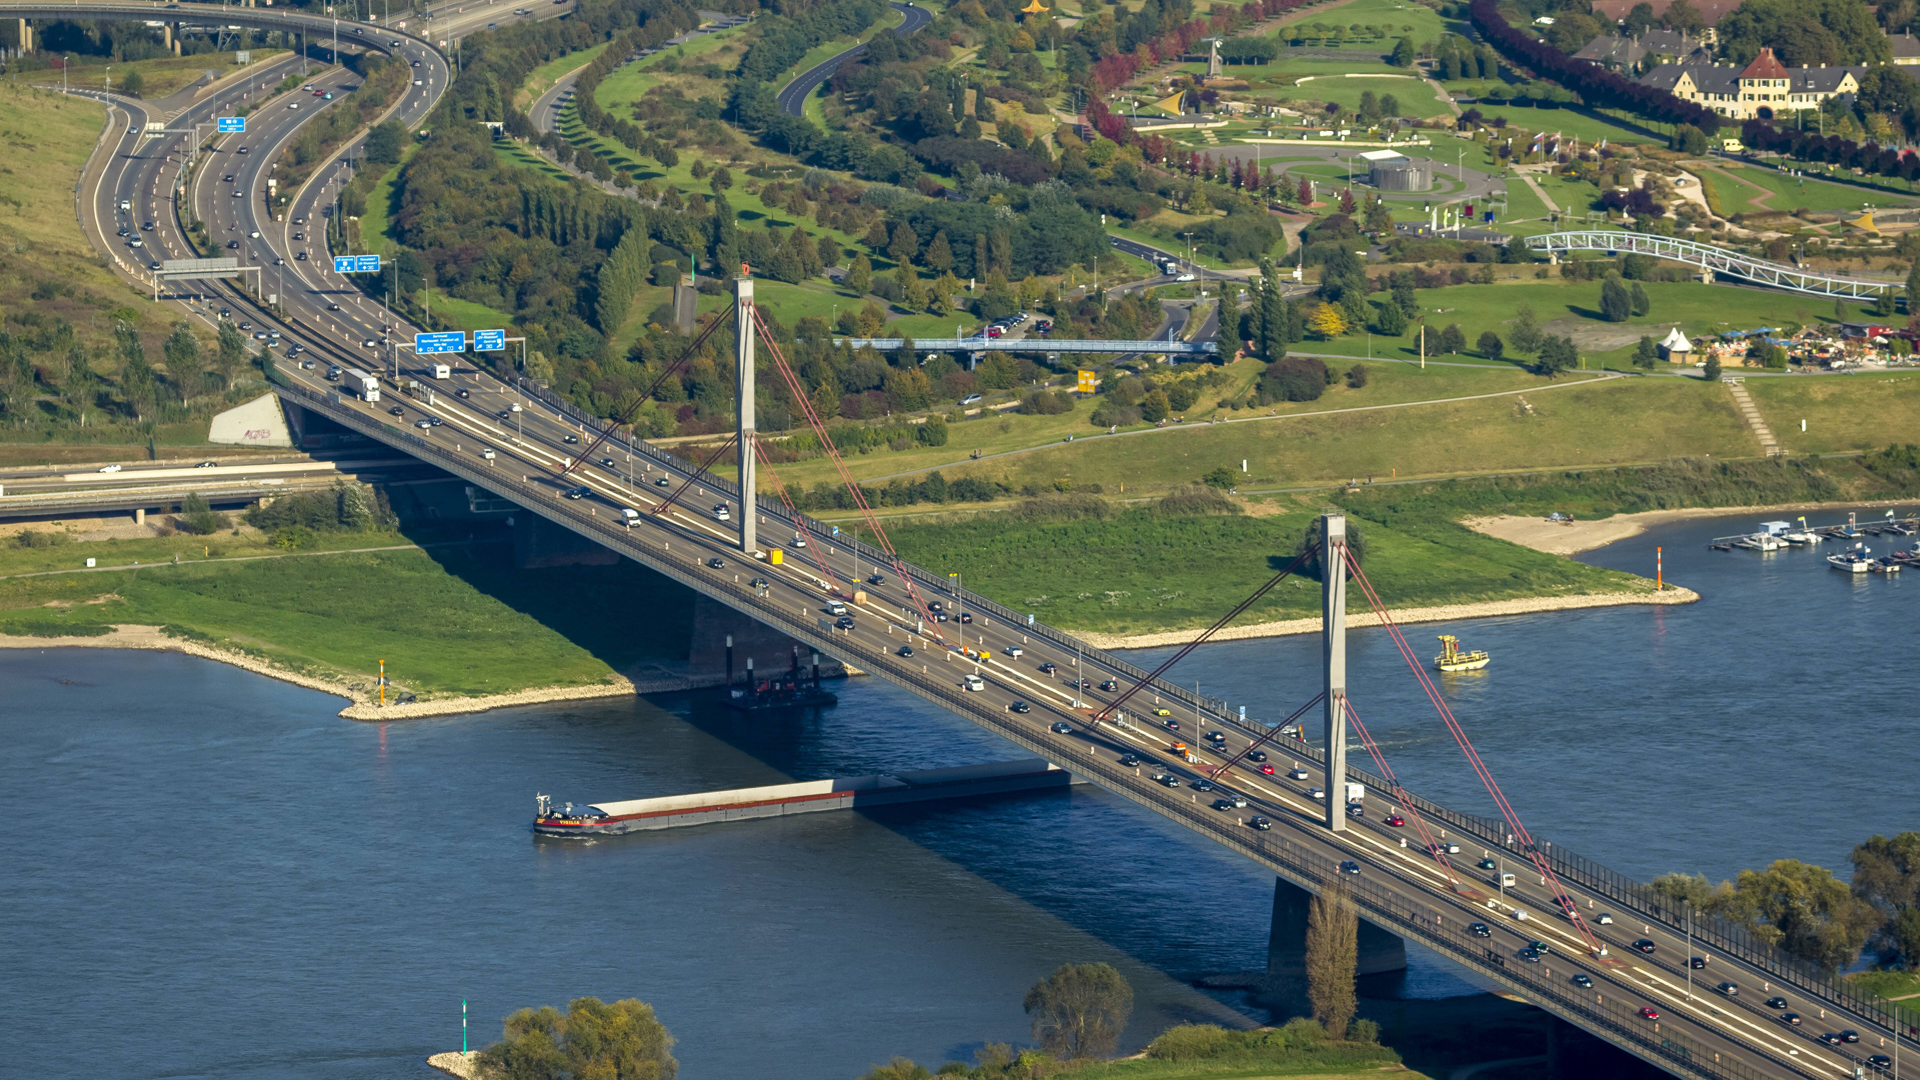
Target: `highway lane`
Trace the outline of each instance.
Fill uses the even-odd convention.
[[[1112,754],[1128,747],[1167,756],[1151,728],[1101,729],[1085,735],[1084,715],[1072,700],[1102,701],[1101,691],[1075,691],[1037,669],[1044,656],[1069,671],[1073,661],[1054,646],[1040,647],[1017,627],[995,626],[989,617],[962,626],[972,648],[986,647],[994,656],[978,664],[934,645],[897,581],[872,589],[852,632],[842,635],[852,656],[915,642],[924,674],[939,662],[955,675],[977,669],[984,681],[976,700],[1005,709],[1016,698],[1033,702],[1033,738],[1054,744],[1063,762],[1077,753]],[[482,444],[496,449],[489,468],[520,468],[523,476],[549,475],[546,485],[558,496],[562,487],[549,474],[583,447],[577,429],[543,408],[510,409],[517,399],[512,389],[464,366],[451,381],[456,394],[403,403],[411,420],[415,413],[440,417],[444,426],[426,431],[425,438],[477,456]],[[1809,1075],[1837,1075],[1843,1059],[1784,1027],[1754,1006],[1767,981],[1730,958],[1713,957],[1708,970],[1731,972],[1744,993],[1717,1014],[1675,999],[1682,969],[1670,965],[1684,946],[1672,929],[1655,926],[1646,931],[1657,943],[1655,960],[1634,956],[1624,972],[1598,964],[1593,976],[1689,1018],[1703,1030],[1735,1040],[1728,1053],[1741,1053],[1748,1044],[1807,1064]],[[1442,889],[1445,877],[1436,864],[1372,823],[1348,837],[1329,837],[1301,816],[1317,808],[1297,785],[1262,778],[1239,785],[1250,804],[1329,853],[1350,857],[1459,920],[1478,912],[1471,902]],[[717,579],[765,576],[770,597],[793,602],[797,612],[821,613],[825,598],[810,560],[794,551],[785,568],[744,560],[729,547],[733,533],[707,510],[717,494],[698,484],[685,502],[663,516],[659,526],[724,565],[709,570]],[[666,474],[659,463],[641,460],[614,450],[612,469],[590,464],[568,479],[590,489],[580,503],[649,512],[662,498],[652,481]],[[868,570],[832,538],[821,537],[812,545],[839,577],[865,577]],[[1567,951],[1579,952],[1556,919],[1537,917],[1526,923],[1524,933],[1559,937]],[[1195,762],[1164,764],[1189,783],[1220,758],[1198,749]],[[1514,896],[1541,913],[1551,909],[1547,891],[1522,879]],[[1522,938],[1521,923],[1488,920],[1502,946]],[[1125,672],[1104,671],[1090,659],[1085,669],[1096,686],[1108,675],[1126,686]],[[315,350],[352,356],[352,347],[337,340],[315,342]],[[1074,729],[1057,737],[1042,726],[1057,717]],[[1231,734],[1229,745],[1244,737],[1227,718],[1210,720]],[[294,375],[319,389],[328,386],[317,370]],[[298,128],[295,121],[266,133],[276,139]],[[793,524],[762,515],[770,528],[791,529]],[[357,406],[382,421],[382,406]],[[1006,650],[1017,643],[1026,655],[1011,659]],[[1571,888],[1577,899],[1593,903],[1597,898]],[[1868,1031],[1862,1021],[1833,1024]],[[507,410],[511,424],[494,414]],[[1308,763],[1311,778],[1324,782]]]
[[[833,76],[844,63],[866,51],[868,47],[864,42],[831,57],[799,75],[776,93],[776,103],[783,112],[796,117],[803,115],[806,98],[819,86]],[[891,31],[897,35],[904,37],[932,22],[931,14],[909,2],[889,1],[891,6],[902,15],[903,22]]]

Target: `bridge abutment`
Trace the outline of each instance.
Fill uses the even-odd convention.
[[[1314,894],[1282,878],[1276,878],[1271,920],[1267,967],[1268,980],[1305,979],[1305,944],[1308,908]],[[1407,965],[1404,939],[1361,918],[1358,923],[1356,975],[1363,976],[1404,970]]]

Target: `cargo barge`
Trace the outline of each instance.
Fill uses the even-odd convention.
[[[547,795],[536,795],[538,811],[532,827],[536,833],[549,836],[601,836],[696,825],[1008,793],[1061,789],[1084,781],[1042,759],[814,781],[633,800],[555,806]]]

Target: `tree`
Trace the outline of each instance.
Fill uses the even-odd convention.
[[[1402,36],[1397,41],[1389,58],[1389,63],[1393,66],[1403,68],[1409,68],[1413,66],[1416,56],[1416,50],[1410,37]]]
[[[954,259],[945,231],[939,231],[929,245],[925,254],[925,263],[936,276],[947,273],[954,264]]]
[[[1624,322],[1630,317],[1632,305],[1631,297],[1626,287],[1617,276],[1609,275],[1602,283],[1600,299],[1600,309],[1603,317],[1609,322]]]
[[[1368,372],[1364,365],[1356,364],[1346,372],[1345,378],[1349,388],[1356,389],[1364,388],[1368,383]]]
[[[1325,886],[1321,895],[1314,897],[1309,906],[1305,945],[1305,962],[1308,998],[1314,1018],[1335,1038],[1344,1037],[1357,1007],[1356,980],[1357,962],[1357,914],[1347,890],[1342,882]]]
[[[1064,964],[1028,991],[1023,1006],[1031,1021],[1033,1035],[1047,1050],[1073,1061],[1111,1053],[1132,1012],[1133,992],[1126,979],[1108,963],[1089,964]]]
[[[1496,332],[1489,330],[1482,333],[1477,340],[1476,347],[1484,358],[1494,361],[1503,360],[1504,348],[1502,340]]]
[[[1350,329],[1347,319],[1339,306],[1322,302],[1315,307],[1309,321],[1310,328],[1325,339],[1329,339],[1343,335]]]
[[[1258,384],[1258,397],[1263,403],[1277,400],[1296,401],[1316,401],[1323,393],[1329,381],[1326,365],[1316,357],[1286,356],[1268,365]]]
[[[1541,336],[1534,312],[1529,306],[1523,305],[1518,309],[1508,336],[1508,341],[1518,353],[1527,354],[1537,353],[1541,343]]]
[[[916,234],[904,222],[894,227],[887,252],[900,268],[907,268],[918,251],[918,242]]]
[[[1644,317],[1650,313],[1650,299],[1643,286],[1639,281],[1635,281],[1630,288],[1629,296],[1631,312],[1635,317]]]
[[[870,291],[872,270],[870,261],[864,254],[855,254],[844,280],[845,287],[857,296],[865,295]]]
[[[1374,326],[1376,332],[1389,337],[1400,337],[1405,333],[1407,321],[1398,304],[1390,299],[1380,304]]]
[[[1224,490],[1229,490],[1236,486],[1236,479],[1234,473],[1224,466],[1218,466],[1203,475],[1200,481],[1205,485]]]
[[[144,84],[144,78],[138,70],[133,70],[126,75],[122,83],[121,89],[124,94],[137,98],[143,96]]]
[[[1835,973],[1856,960],[1869,937],[1883,920],[1872,904],[1852,894],[1847,885],[1825,868],[1783,858],[1762,871],[1741,870],[1725,903],[1728,914],[1742,922],[1758,937]]]
[[[1719,357],[1710,353],[1705,361],[1702,370],[1702,378],[1713,383],[1721,378],[1722,367]]]
[[[1883,965],[1897,962],[1910,971],[1920,969],[1920,832],[1908,831],[1889,838],[1877,834],[1853,850],[1849,857],[1854,867],[1850,888],[1855,896],[1875,906],[1884,920],[1874,939]]]
[[[1656,346],[1650,336],[1643,335],[1636,346],[1632,359],[1634,365],[1644,370],[1651,370],[1654,366],[1657,356]]]
[[[1575,367],[1578,362],[1577,350],[1570,337],[1564,337],[1548,335],[1542,340],[1537,356],[1536,371],[1551,378],[1560,372]]]
[[[1465,350],[1465,342],[1464,333],[1458,324],[1449,324],[1440,332],[1438,346],[1440,352],[1448,354],[1457,354]]]
[[[369,132],[365,146],[366,158],[372,162],[382,164],[395,164],[401,159],[405,138],[405,128],[398,120],[389,120],[373,127]]]
[[[176,524],[192,535],[210,535],[230,527],[227,516],[212,510],[203,495],[197,492],[188,495],[182,504],[181,512],[176,519]]]
[[[1705,133],[1693,125],[1683,123],[1676,125],[1672,142],[1673,148],[1691,155],[1705,155],[1708,151],[1708,143]]]
[[[501,1080],[559,1080],[582,1077],[618,1077],[625,1080],[674,1080],[678,1064],[670,1053],[674,1040],[648,1004],[630,998],[608,1004],[590,996],[570,1001],[566,1015],[551,1007],[521,1010],[506,1018],[503,1039],[479,1053],[482,1071]]]
[[[163,346],[163,354],[166,360],[169,373],[176,383],[183,383],[189,376],[198,372],[201,361],[201,352],[198,340],[194,335],[189,324],[184,321],[176,324]]]
[[[1172,406],[1166,391],[1154,389],[1143,396],[1138,403],[1143,419],[1150,423],[1157,423],[1171,415]]]

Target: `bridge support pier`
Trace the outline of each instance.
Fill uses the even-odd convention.
[[[1323,609],[1324,733],[1327,762],[1325,804],[1327,829],[1334,832],[1345,831],[1346,729],[1345,605],[1346,601],[1346,529],[1344,515],[1324,515],[1320,559],[1323,582]]]
[[[737,427],[736,452],[739,463],[738,469],[740,501],[738,512],[741,551],[750,558],[757,549],[757,526],[755,426],[755,330],[753,316],[753,279],[742,276],[736,280],[736,385]]]
[[[17,39],[19,50],[23,56],[34,52],[32,29],[28,19],[21,17],[18,21],[18,35]]]
[[[1281,878],[1276,878],[1270,932],[1267,973],[1270,983],[1305,979],[1305,940],[1309,904],[1314,894]],[[1404,970],[1407,966],[1405,944],[1402,938],[1363,919],[1358,922],[1356,975],[1366,976]]]

